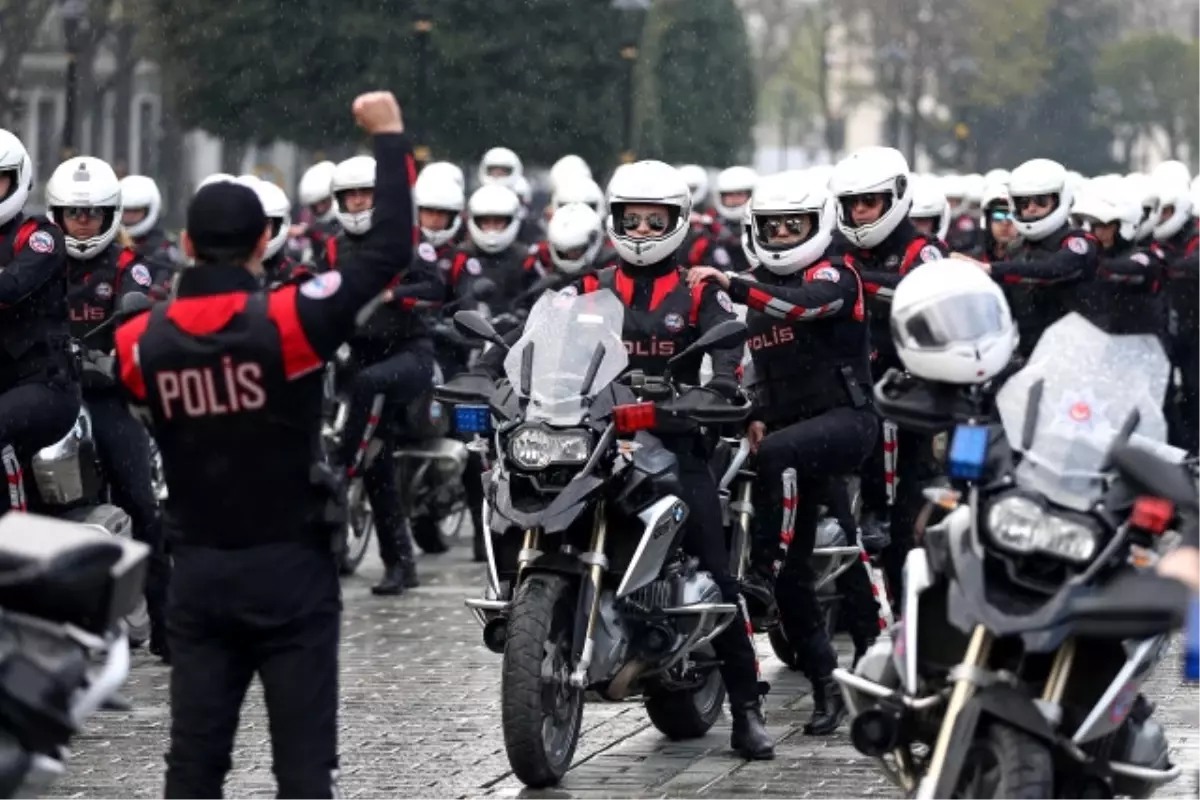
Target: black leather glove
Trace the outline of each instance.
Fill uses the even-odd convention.
[[[716,392],[724,398],[732,402],[740,401],[741,397],[740,387],[738,383],[735,379],[726,377],[714,377],[705,387]]]

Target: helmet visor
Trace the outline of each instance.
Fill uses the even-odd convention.
[[[890,322],[893,336],[902,345],[913,349],[936,350],[944,349],[952,345],[974,342],[1002,332],[1006,326],[1005,315],[997,298],[989,293],[941,299],[923,307],[899,320],[893,315]]]

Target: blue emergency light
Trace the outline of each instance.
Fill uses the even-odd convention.
[[[1200,681],[1200,603],[1194,597],[1190,607],[1185,640],[1184,657],[1184,680],[1194,683]]]
[[[949,453],[947,469],[949,477],[959,480],[977,481],[983,479],[987,458],[989,433],[987,427],[974,425],[957,425],[954,431]]]
[[[457,405],[455,409],[455,427],[457,432],[464,433],[474,433],[483,434],[491,431],[491,414],[488,406],[476,405]]]

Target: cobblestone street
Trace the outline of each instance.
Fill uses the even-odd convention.
[[[724,716],[706,739],[685,743],[670,743],[651,727],[638,701],[587,706],[583,734],[572,771],[558,790],[543,792],[526,791],[509,771],[499,725],[499,658],[482,647],[479,627],[462,603],[482,585],[482,568],[469,562],[469,548],[458,547],[445,555],[421,559],[423,586],[402,599],[372,597],[368,589],[382,569],[374,555],[344,586],[346,607],[342,648],[341,787],[346,797],[723,797],[896,797],[899,793],[848,742],[845,727],[829,740],[805,737],[799,729],[811,710],[807,681],[775,660],[764,637],[759,643],[764,676],[774,687],[767,700],[767,722],[779,741],[776,761],[748,763],[734,757],[728,748],[729,722]],[[134,710],[102,714],[76,742],[67,775],[51,791],[58,797],[161,797],[169,716],[166,701],[169,670],[139,652],[125,690]],[[1150,692],[1186,775],[1160,792],[1158,797],[1197,797],[1195,774],[1200,758],[1196,689],[1180,687],[1177,653],[1161,666]],[[256,686],[244,711],[226,797],[274,797],[266,721]]]

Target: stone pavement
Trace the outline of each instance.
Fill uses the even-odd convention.
[[[496,798],[705,797],[897,797],[899,792],[850,746],[844,729],[830,739],[812,739],[799,732],[811,709],[807,682],[775,660],[765,639],[759,641],[764,677],[774,685],[767,701],[768,726],[779,739],[776,761],[746,763],[728,751],[728,719],[724,716],[706,739],[672,744],[649,725],[639,702],[587,705],[583,733],[573,768],[558,790],[538,792],[527,790],[509,772],[499,725],[499,658],[482,647],[479,627],[461,602],[483,584],[482,569],[468,562],[467,550],[460,547],[442,556],[421,559],[423,586],[402,599],[374,598],[367,590],[381,572],[375,555],[344,585],[346,612],[342,653],[341,786],[346,797]],[[161,797],[169,717],[166,701],[169,669],[138,653],[125,690],[134,710],[101,714],[75,741],[67,776],[51,789],[57,797]],[[1175,749],[1173,759],[1186,765],[1186,775],[1159,793],[1158,797],[1196,797],[1200,746],[1196,689],[1180,687],[1177,656],[1163,665],[1151,692]],[[260,688],[251,691],[243,716],[226,795],[230,797],[273,797],[275,790]]]

